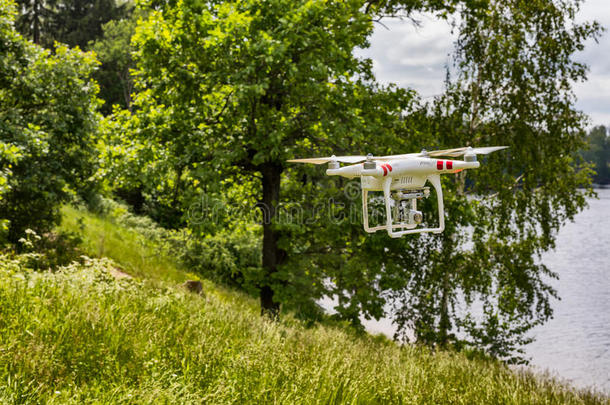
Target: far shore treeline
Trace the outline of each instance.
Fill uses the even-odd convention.
[[[508,362],[524,362],[522,347],[531,341],[530,329],[550,319],[557,294],[549,282],[558,276],[537,259],[554,246],[558,230],[586,206],[586,198],[593,195],[593,183],[610,184],[610,140],[605,126],[592,128],[588,116],[575,108],[574,84],[586,80],[587,67],[573,57],[602,32],[597,22],[578,22],[579,1],[463,0],[308,0],[136,0],[0,0],[0,248],[13,254],[39,254],[60,243],[78,243],[78,235],[58,232],[63,205],[77,205],[99,214],[124,208],[154,224],[154,238],[168,247],[176,262],[200,276],[239,289],[259,299],[262,315],[277,319],[289,313],[314,324],[324,316],[316,301],[328,295],[337,299],[336,318],[362,330],[361,318],[393,317],[399,329],[395,338],[433,347],[476,350]],[[389,154],[467,146],[507,145],[510,149],[488,156],[480,169],[443,178],[447,227],[443,233],[390,239],[385,233],[367,234],[362,230],[359,183],[324,176],[324,169],[286,164],[286,159],[337,154]],[[368,47],[373,29],[387,17],[402,17],[403,24],[415,24],[422,12],[454,25],[457,38],[442,94],[431,100],[422,98],[416,90],[378,83],[371,60],[357,56],[355,50]],[[69,259],[55,248],[56,257],[40,268],[53,267]],[[424,213],[434,211],[434,195],[424,203]]]
[[[599,185],[610,185],[610,133],[607,126],[600,125],[591,129],[588,134],[586,140],[586,147],[580,152],[583,159],[587,162],[593,165],[594,173],[593,178],[594,182]]]

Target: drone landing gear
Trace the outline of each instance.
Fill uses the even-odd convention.
[[[364,229],[370,233],[385,229],[391,237],[396,238],[408,234],[431,232],[434,233],[441,233],[444,229],[444,210],[442,189],[439,174],[427,176],[427,180],[433,185],[437,195],[439,224],[438,228],[417,228],[417,225],[421,223],[423,219],[422,213],[417,210],[417,199],[427,198],[429,194],[429,189],[427,188],[403,191],[398,191],[393,195],[391,195],[392,178],[388,178],[384,180],[383,187],[386,217],[386,224],[369,228],[368,217],[368,190],[362,189],[363,207],[363,219]],[[394,223],[393,215],[398,222]],[[392,208],[391,200],[395,200]],[[397,231],[394,229],[403,229]]]

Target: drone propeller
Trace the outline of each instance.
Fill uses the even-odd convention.
[[[366,156],[334,156],[330,157],[310,158],[288,160],[287,162],[294,163],[303,163],[322,164],[330,162],[353,163],[358,163],[367,160]]]
[[[375,160],[390,160],[403,159],[413,157],[436,157],[445,156],[456,157],[468,154],[469,155],[486,154],[503,149],[508,148],[508,146],[496,146],[492,147],[478,147],[480,148],[464,147],[443,150],[427,151],[424,150],[419,153],[415,153],[396,155],[391,155],[372,158]]]
[[[393,160],[404,159],[423,156],[423,154],[421,153],[408,153],[410,154],[391,155],[376,157],[373,158],[373,160]]]
[[[508,146],[495,146],[491,147],[479,147],[475,148],[469,147],[464,147],[452,149],[441,150],[428,152],[428,155],[433,157],[440,156],[444,156],[457,157],[462,156],[467,154],[469,155],[488,154],[492,152],[508,148]]]
[[[359,163],[364,161],[393,160],[409,158],[421,156],[423,155],[420,153],[411,153],[409,154],[394,155],[382,156],[374,156],[370,154],[366,156],[361,155],[349,156],[335,156],[329,157],[311,158],[297,159],[287,160],[287,162],[294,163],[304,163],[321,164],[331,162],[351,163],[352,164]]]

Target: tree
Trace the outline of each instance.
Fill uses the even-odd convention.
[[[585,197],[591,195],[590,170],[573,163],[573,152],[583,146],[586,117],[574,107],[573,83],[586,79],[586,66],[573,60],[573,55],[583,48],[585,40],[599,35],[599,24],[574,22],[579,2],[533,1],[490,1],[487,9],[462,13],[456,57],[456,79],[448,81],[446,94],[431,104],[432,121],[443,145],[508,145],[511,149],[487,158],[483,170],[461,173],[447,183],[449,226],[438,238],[421,238],[421,243],[431,244],[423,254],[422,267],[395,296],[398,303],[397,320],[404,337],[410,328],[414,329],[417,340],[434,345],[471,345],[497,357],[519,362],[519,347],[530,340],[526,332],[552,316],[551,300],[557,294],[547,282],[558,276],[539,261],[542,253],[553,247],[556,235],[561,226],[585,206]]]
[[[15,24],[18,31],[22,33],[26,38],[30,38],[35,44],[49,46],[53,44],[48,42],[48,32],[50,29],[50,25],[53,14],[54,1],[40,0],[16,0],[20,14],[17,19]]]
[[[16,27],[26,38],[31,38],[33,42],[48,49],[53,49],[56,41],[73,47],[78,46],[82,49],[87,49],[89,42],[101,37],[103,24],[115,19],[123,18],[129,10],[129,2],[118,3],[114,0],[17,0],[19,14],[16,21]]]
[[[106,114],[111,113],[114,103],[126,108],[130,108],[133,83],[129,73],[131,67],[130,42],[138,16],[132,15],[133,5],[132,1],[102,0],[91,1],[75,0],[18,0],[18,8],[19,14],[16,21],[16,28],[26,37],[31,38],[33,42],[48,49],[54,49],[56,41],[73,47],[94,50],[102,64],[93,74],[101,89],[99,97],[106,101],[101,111]]]
[[[262,273],[259,279],[261,311],[276,316],[279,309],[277,293],[286,287],[287,281],[280,271],[287,258],[287,244],[276,221],[283,173],[286,169],[285,160],[293,156],[315,153],[316,149],[324,151],[336,139],[341,139],[343,148],[368,136],[372,128],[364,125],[363,110],[390,111],[385,105],[367,105],[362,102],[364,95],[376,93],[370,70],[370,61],[356,59],[351,52],[356,46],[364,46],[372,29],[371,17],[361,12],[362,3],[357,1],[331,3],[276,0],[264,3],[246,0],[205,5],[196,1],[170,2],[151,14],[149,20],[138,29],[135,38],[137,46],[138,78],[143,97],[165,106],[165,117],[171,117],[163,131],[146,132],[167,148],[178,164],[175,168],[176,180],[204,158],[208,169],[227,177],[239,179],[248,174],[258,188],[259,207],[262,211]],[[413,94],[398,90],[389,116],[397,116],[407,105]]]
[[[53,21],[53,40],[66,44],[73,47],[77,46],[83,49],[87,49],[90,42],[102,37],[103,33],[103,25],[110,21],[124,18],[129,11],[129,1],[119,3],[115,0],[57,0]]]
[[[95,168],[95,146],[93,137],[97,122],[96,108],[99,102],[96,97],[97,86],[89,77],[96,64],[93,55],[59,46],[53,54],[23,39],[13,28],[11,22],[14,16],[13,3],[2,0],[0,9],[1,49],[2,68],[0,76],[0,159],[3,188],[3,193],[0,199],[0,220],[8,224],[8,240],[15,243],[22,237],[25,229],[30,228],[41,234],[49,230],[60,220],[59,211],[60,204],[67,201],[75,194],[85,195],[93,189]]]

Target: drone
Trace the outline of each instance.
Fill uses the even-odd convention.
[[[445,229],[443,196],[440,175],[459,172],[465,169],[474,169],[480,167],[477,156],[508,148],[508,146],[477,147],[468,147],[431,151],[423,150],[419,153],[415,153],[375,157],[371,154],[364,156],[336,156],[287,160],[292,163],[328,164],[327,176],[341,176],[350,179],[360,177],[361,182],[364,230],[370,234],[385,229],[390,237],[397,238],[407,234],[426,233],[441,233]],[[423,213],[417,210],[417,201],[430,196],[430,188],[425,186],[428,180],[436,190],[438,209],[438,227],[434,228],[419,226],[423,221]],[[368,193],[382,190],[387,220],[385,225],[369,226]],[[463,160],[455,160],[435,159],[439,157],[458,157],[463,155]],[[345,166],[340,163],[350,164]]]

